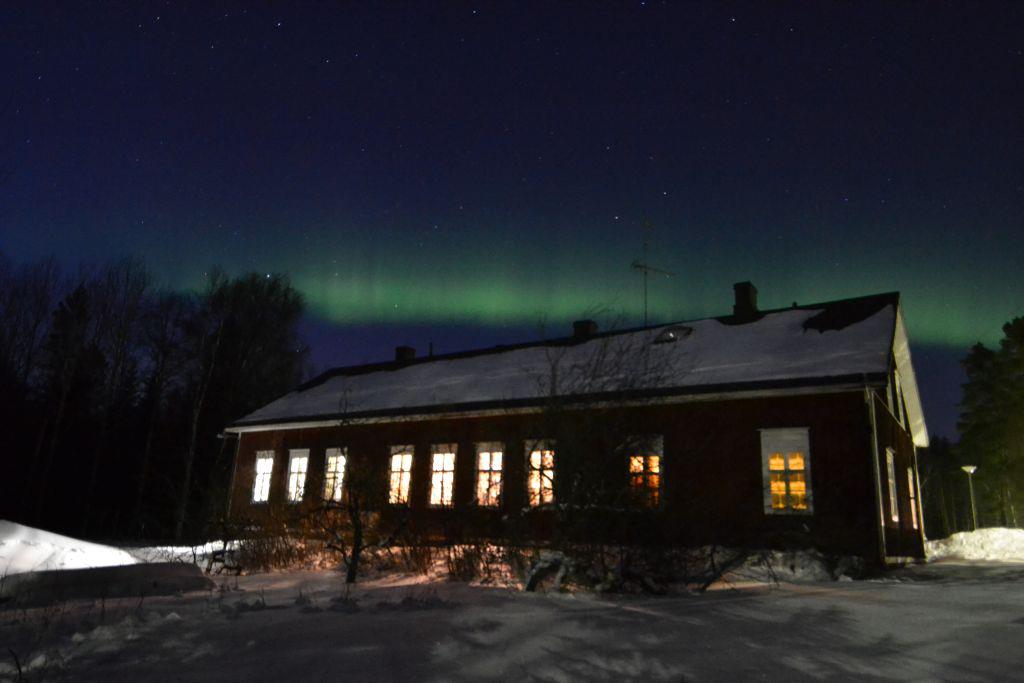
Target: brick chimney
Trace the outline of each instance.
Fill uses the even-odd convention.
[[[739,322],[747,322],[755,320],[759,317],[759,312],[757,304],[757,288],[749,281],[734,283],[735,304],[734,302],[733,317]]]
[[[581,340],[596,335],[598,331],[598,326],[595,321],[587,319],[588,320],[578,320],[573,322],[573,338]]]
[[[414,347],[405,345],[395,347],[395,361],[401,363],[406,363],[411,361],[415,358],[416,352]]]

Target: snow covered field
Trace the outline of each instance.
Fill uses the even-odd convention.
[[[100,604],[84,602],[28,611],[0,609],[0,680],[17,678],[13,650],[26,673],[50,680],[101,681],[172,680],[676,680],[803,680],[835,678],[1007,680],[1019,677],[1024,639],[1024,565],[1003,565],[1000,574],[978,573],[979,581],[914,580],[914,568],[882,581],[816,582],[655,598],[525,593],[408,576],[389,576],[358,586],[348,602],[331,601],[341,589],[340,577],[330,572],[290,572],[222,579],[224,591]],[[960,562],[958,571],[978,566]]]
[[[825,581],[810,562],[795,567],[778,586],[752,580],[699,595],[680,591],[663,597],[534,594],[413,575],[386,574],[360,584],[343,601],[341,576],[331,571],[284,572],[217,578],[219,589],[174,596],[74,601],[28,609],[0,605],[0,681],[31,680],[118,681],[156,680],[543,680],[752,680],[889,679],[980,681],[1018,679],[1024,660],[1024,563],[952,559],[982,555],[1006,560],[1019,555],[1022,530],[984,530],[930,544],[931,553],[944,559],[895,571],[876,581]],[[0,527],[0,554],[9,567],[51,568],[123,560],[122,551],[14,526]],[[192,556],[182,549],[134,550],[127,563]]]

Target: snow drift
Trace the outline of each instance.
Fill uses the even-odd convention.
[[[39,571],[88,568],[136,564],[137,560],[128,553],[118,548],[84,541],[0,519],[0,577],[8,575]]]
[[[983,528],[975,531],[955,533],[948,538],[927,542],[926,550],[929,560],[951,559],[1004,561],[1024,561],[1024,529],[996,528]]]

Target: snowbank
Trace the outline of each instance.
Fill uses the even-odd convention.
[[[227,551],[233,551],[237,549],[237,543],[231,542],[226,544],[222,541],[212,541],[204,544],[192,546],[160,546],[128,547],[124,549],[138,561],[147,563],[158,562],[173,562],[203,565],[210,561],[211,557]]]
[[[929,560],[950,559],[1006,561],[1024,561],[1024,529],[996,528],[985,528],[970,532],[955,533],[948,538],[927,542],[926,550]]]
[[[75,569],[136,564],[137,560],[122,549],[84,541],[0,519],[0,577],[28,572],[65,569]]]

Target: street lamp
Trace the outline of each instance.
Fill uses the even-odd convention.
[[[973,529],[977,531],[977,517],[974,494],[973,487],[973,475],[978,467],[971,465],[964,465],[960,468],[967,474],[968,478],[970,498],[972,517]]]

